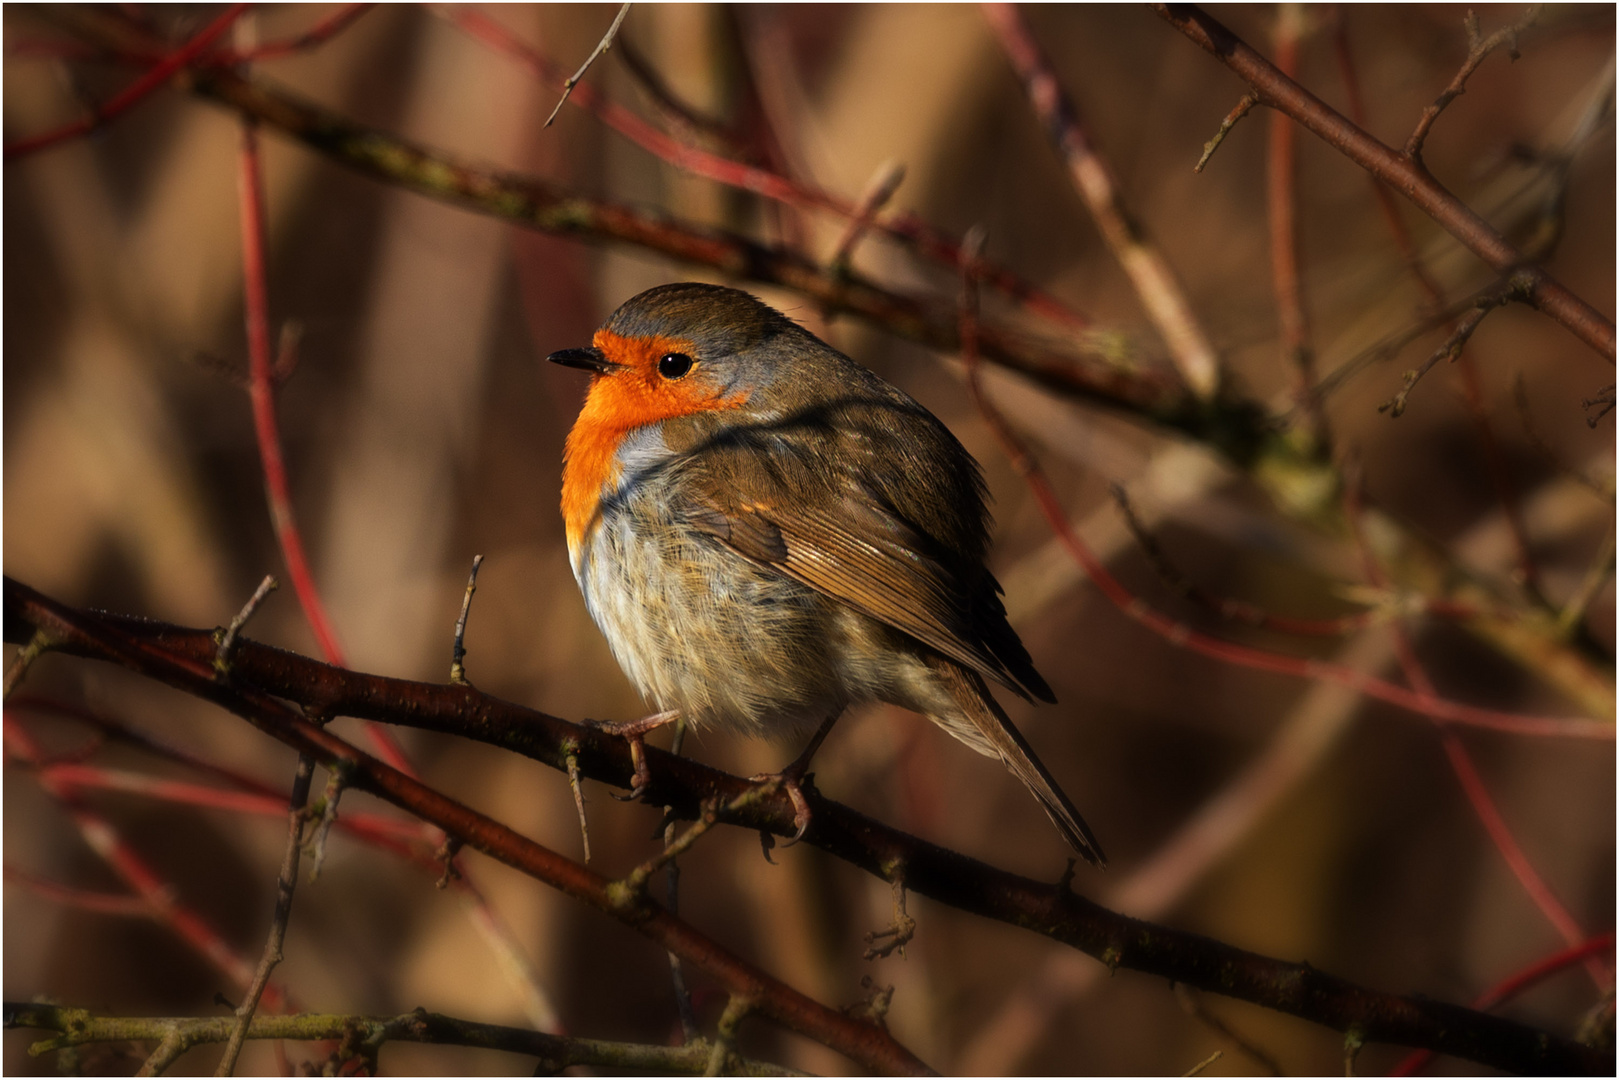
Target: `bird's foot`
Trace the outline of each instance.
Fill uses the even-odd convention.
[[[802,786],[812,780],[806,771],[807,763],[796,762],[779,772],[758,774],[749,778],[752,782],[777,784],[788,796],[794,809],[795,833],[782,847],[794,846],[803,838],[812,820],[812,813]]]
[[[629,745],[633,767],[632,788],[628,795],[613,795],[621,801],[636,801],[642,797],[650,783],[650,774],[646,766],[644,736],[650,732],[675,721],[680,715],[678,710],[667,710],[634,721],[592,721],[591,726],[608,734],[625,738]]]

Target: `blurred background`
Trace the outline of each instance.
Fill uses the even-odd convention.
[[[994,566],[1017,628],[1061,704],[1003,703],[1102,838],[1112,869],[1078,871],[1075,889],[1114,907],[1387,990],[1464,1002],[1583,936],[1613,929],[1614,742],[1461,732],[1482,786],[1565,921],[1556,925],[1490,839],[1430,721],[1338,688],[1213,662],[1174,648],[1125,617],[1075,570],[966,394],[958,363],[807,300],[621,245],[541,235],[383,185],[266,131],[270,316],[298,333],[297,366],[278,398],[295,509],[337,636],[356,670],[442,682],[471,557],[486,555],[466,637],[470,678],[484,691],[568,718],[632,719],[646,711],[588,617],[568,567],[558,506],[562,443],[585,391],[582,373],[543,363],[644,287],[693,277],[750,288],[935,410],[982,463],[995,501]],[[267,510],[246,392],[236,122],[227,110],[167,88],[94,135],[6,163],[4,181],[4,572],[63,601],[202,627],[227,623],[266,572],[286,578]],[[1467,349],[1500,467],[1492,467],[1456,366],[1435,369],[1397,420],[1377,410],[1446,335],[1434,328],[1395,355],[1352,364],[1374,342],[1417,325],[1423,303],[1360,168],[1301,131],[1295,182],[1303,301],[1318,372],[1347,371],[1322,400],[1337,463],[1353,462],[1379,520],[1428,540],[1523,610],[1568,611],[1569,633],[1528,666],[1443,618],[1405,622],[1440,695],[1503,711],[1612,720],[1614,420],[1580,404],[1613,382],[1613,367],[1560,327],[1520,305],[1490,315]],[[887,160],[907,169],[893,202],[954,235],[985,227],[988,257],[1080,310],[1126,368],[1163,364],[1166,351],[1056,158],[982,12],[972,6],[640,6],[585,80],[610,98],[712,151],[743,157],[854,201]],[[824,1004],[859,1002],[862,976],[895,988],[887,1023],[902,1042],[943,1072],[1180,1073],[1222,1048],[1211,1074],[1340,1071],[1342,1040],[1329,1030],[1099,964],[1040,937],[910,898],[919,931],[903,957],[862,961],[863,935],[891,921],[889,887],[802,845],[762,860],[756,835],[717,829],[683,861],[682,915]],[[279,982],[304,1010],[392,1015],[415,1007],[598,1038],[667,1042],[680,1031],[664,957],[637,934],[477,855],[468,864],[505,931],[418,865],[338,833],[318,883],[300,885]],[[1264,109],[1239,124],[1201,175],[1190,166],[1245,87],[1158,17],[1138,6],[1038,7],[1024,12],[1141,224],[1177,272],[1238,393],[1287,416],[1297,375],[1281,340],[1270,266]],[[1177,570],[1205,590],[1281,614],[1332,619],[1375,599],[1354,544],[1275,505],[1263,484],[1196,442],[999,374],[988,387],[1033,446],[1082,532],[1147,602],[1208,633],[1401,679],[1387,625],[1307,639],[1224,620],[1171,589],[1124,527],[1108,486],[1119,482]],[[377,6],[318,48],[254,65],[261,76],[355,119],[471,160],[829,259],[847,222],[768,203],[664,164],[570,104],[544,129],[558,90],[431,7]],[[1491,56],[1436,125],[1425,156],[1436,177],[1520,242],[1541,244],[1556,277],[1611,317],[1614,293],[1613,7],[1550,8],[1523,38],[1521,59]],[[156,919],[92,912],[56,891],[127,892],[7,737],[4,993],[132,1015],[219,1015],[241,990]],[[76,793],[250,964],[262,947],[286,830],[283,820],[107,789],[110,773],[217,783],[36,705],[6,715],[40,750],[105,767]],[[911,714],[876,706],[847,715],[815,761],[820,791],[920,836],[1027,875],[1057,879],[1067,848],[1016,780]],[[1374,135],[1397,147],[1467,54],[1462,7],[1220,8],[1219,18],[1267,53],[1283,19],[1299,19],[1299,80],[1347,111],[1338,46],[1348,45]],[[285,791],[294,756],[229,714],[101,665],[49,656],[28,675],[28,694],[91,709]],[[5,6],[5,141],[70,123],[129,83],[138,69],[88,57],[49,10]],[[487,747],[400,730],[424,780],[575,858],[580,834],[565,776]],[[482,13],[570,72],[591,52],[616,7],[498,5]],[[586,784],[595,867],[615,875],[652,855],[659,813]],[[1611,965],[1573,966],[1507,1006],[1506,1014],[1568,1034],[1612,990]],[[878,236],[855,250],[856,272],[948,308],[955,274]],[[1489,271],[1402,204],[1418,248],[1453,302],[1490,283]],[[496,1052],[398,1045],[383,1051],[385,1072],[512,1072],[531,1064]],[[742,775],[778,767],[799,749],[698,733],[686,752]],[[762,1022],[748,1023],[743,1050],[797,1068],[838,1073],[847,1061]],[[282,587],[250,624],[254,639],[318,656],[291,589]],[[294,36],[337,8],[272,4],[239,23],[237,43]],[[182,42],[222,9],[134,5],[124,15]],[[1525,586],[1501,496],[1503,480],[1519,504],[1542,605]],[[85,1072],[133,1072],[146,1050],[108,1047],[79,1054]],[[25,1056],[34,1033],[6,1033],[6,1072],[51,1072],[57,1063]],[[1582,697],[1545,672],[1566,660],[1599,687]],[[698,1016],[711,1031],[725,998],[696,978]],[[669,118],[653,82],[714,125]],[[1372,1046],[1357,1068],[1386,1072],[1404,1053]],[[1522,16],[1521,7],[1482,7],[1485,34]],[[241,1071],[275,1071],[269,1048],[250,1045]],[[211,1072],[216,1050],[183,1057],[178,1072]],[[379,809],[350,793],[344,813]]]

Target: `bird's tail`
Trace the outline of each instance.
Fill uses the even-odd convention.
[[[1099,868],[1106,867],[1106,857],[1091,830],[990,693],[981,676],[947,657],[929,657],[930,665],[971,726],[968,730],[959,720],[931,717],[959,739],[985,755],[998,756],[1032,793],[1069,844],[1088,861]]]

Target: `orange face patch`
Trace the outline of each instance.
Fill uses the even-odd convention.
[[[568,437],[565,448],[562,505],[570,551],[574,553],[594,520],[603,486],[617,479],[615,455],[626,434],[646,425],[704,411],[737,408],[747,399],[746,391],[723,398],[701,376],[700,364],[687,376],[677,380],[666,379],[657,372],[660,359],[671,352],[692,355],[695,345],[690,340],[657,336],[645,338],[625,337],[604,329],[594,334],[593,345],[622,369],[593,376],[585,404]]]

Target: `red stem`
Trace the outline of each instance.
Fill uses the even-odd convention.
[[[120,115],[138,103],[178,71],[196,59],[207,49],[252,5],[238,2],[229,7],[186,43],[166,56],[128,86],[85,118],[45,133],[20,140],[5,147],[4,158],[9,161],[83,135]]]
[[[275,411],[275,364],[270,342],[266,259],[264,241],[264,202],[256,123],[243,119],[239,178],[246,327],[249,358],[249,387],[256,436],[273,524],[291,583],[324,658],[336,667],[348,666],[309,568],[292,504]],[[391,732],[378,724],[367,724],[367,735],[382,757],[395,767],[410,773],[411,764]]]

